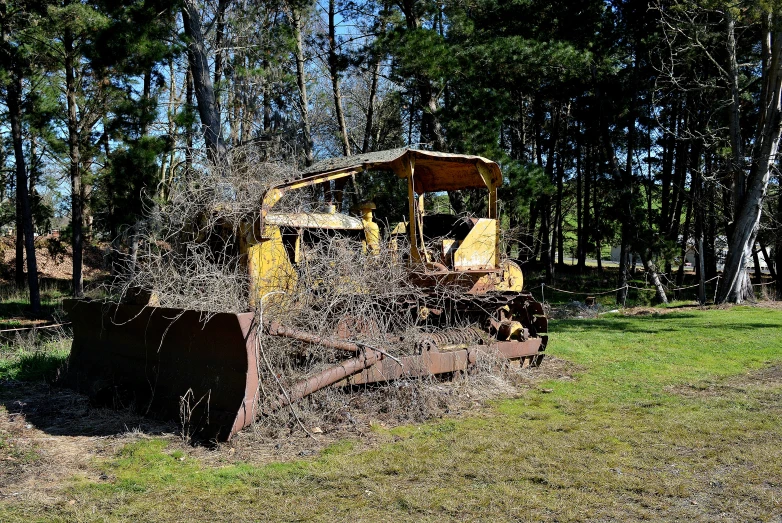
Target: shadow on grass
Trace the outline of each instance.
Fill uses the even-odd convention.
[[[48,434],[55,436],[111,436],[136,431],[152,435],[160,435],[180,432],[176,422],[165,422],[144,418],[130,409],[115,410],[93,406],[86,395],[42,381],[0,380],[0,407],[4,408],[10,421],[15,421],[20,415],[28,423]]]
[[[0,407],[4,407],[10,422],[21,416],[28,423],[51,435],[82,436],[104,436],[117,435],[133,431],[138,431],[153,435],[168,433],[178,433],[178,425],[174,422],[163,422],[144,418],[133,410],[130,406],[119,409],[97,407],[91,403],[87,396],[57,385],[57,380],[67,367],[69,351],[68,346],[52,350],[19,351],[0,360]]]
[[[32,314],[29,303],[25,301],[20,300],[18,301],[7,301],[0,303],[0,318],[4,318],[0,322],[0,328],[12,328],[17,327],[21,324],[20,319],[33,319],[42,318],[51,319],[58,308],[60,304],[42,304],[40,313],[37,316]]]
[[[680,332],[688,327],[680,322],[696,318],[700,319],[704,317],[686,313],[671,313],[658,315],[649,315],[638,317],[621,317],[613,316],[609,318],[552,320],[553,327],[550,328],[554,332],[564,332],[568,330],[576,330],[593,329],[597,331],[613,331],[618,332],[652,334],[664,332]],[[770,329],[779,330],[779,325],[775,323],[747,322],[720,322],[719,329],[723,330],[756,331]],[[709,328],[704,323],[692,327],[703,328]]]

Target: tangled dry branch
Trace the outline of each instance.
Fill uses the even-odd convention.
[[[370,252],[362,242],[363,231],[308,229],[301,244],[296,271],[297,284],[293,289],[261,299],[255,309],[258,328],[259,380],[258,400],[261,412],[266,412],[299,381],[345,360],[349,356],[333,348],[265,335],[262,326],[267,320],[277,320],[289,326],[326,337],[337,336],[369,348],[380,348],[392,356],[416,351],[417,343],[434,325],[420,317],[421,302],[431,307],[454,297],[454,289],[444,286],[424,289],[411,283],[408,266],[403,260],[406,239],[386,237],[377,252]],[[265,162],[250,148],[234,149],[230,161],[219,167],[205,167],[189,173],[172,186],[167,202],[149,201],[145,219],[135,226],[132,247],[122,254],[123,268],[112,283],[111,294],[116,300],[150,299],[157,306],[204,311],[204,321],[217,312],[247,312],[249,300],[249,279],[240,257],[238,239],[245,226],[257,218],[263,195],[269,188],[285,180],[297,177],[298,173],[281,165]],[[403,419],[420,419],[443,406],[440,397],[425,390],[438,382],[433,378],[372,387],[373,391],[384,389],[375,405],[398,411]],[[354,398],[350,390],[321,391],[302,405],[280,410],[265,418],[264,427],[303,426],[301,415],[310,419],[341,412]],[[274,207],[275,212],[312,213],[320,207],[313,191],[301,190],[289,193]]]

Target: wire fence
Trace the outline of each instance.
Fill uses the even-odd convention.
[[[628,284],[612,289],[598,292],[592,291],[572,291],[559,288],[541,281],[540,285],[541,299],[542,304],[546,302],[545,293],[546,288],[556,292],[576,296],[582,296],[587,298],[601,296],[616,293],[623,290],[634,290],[652,292],[656,292],[655,288],[651,286],[643,287]],[[696,288],[702,284],[700,282],[692,285],[672,287],[664,287],[666,294]],[[720,275],[718,275],[702,282],[704,286],[712,282],[716,281],[714,288],[714,296],[712,301],[716,303],[716,297],[719,286]],[[773,285],[778,282],[774,280],[770,282],[763,282],[751,285],[754,287],[765,287]]]
[[[41,325],[35,325],[27,327],[23,327],[6,329],[0,329],[0,334],[8,333],[13,332],[22,332],[34,330],[45,329],[49,329],[61,327],[66,326],[71,324],[71,322],[64,322],[62,323],[49,324]]]
[[[541,303],[546,303],[545,294],[546,288],[556,292],[575,296],[592,297],[601,296],[616,293],[622,290],[636,290],[641,291],[656,292],[655,288],[650,286],[646,287],[641,287],[628,284],[612,289],[598,292],[590,291],[572,291],[559,288],[541,281],[540,285],[541,299]],[[50,329],[68,326],[72,322],[57,323],[5,329],[0,329],[0,335],[13,332],[21,332]],[[695,288],[700,286],[700,282],[692,285],[665,288],[666,293],[676,292]],[[720,274],[703,282],[703,285],[716,281],[714,289],[714,296],[712,301],[716,303],[716,296],[719,286]],[[778,281],[774,280],[770,282],[764,282],[752,284],[753,287],[765,287],[775,285]]]

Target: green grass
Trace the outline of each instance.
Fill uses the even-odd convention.
[[[578,364],[581,370],[574,380],[551,380],[519,399],[499,401],[479,415],[435,423],[374,430],[384,442],[367,450],[357,441],[346,440],[326,448],[317,458],[263,465],[209,466],[155,438],[125,446],[116,456],[95,459],[94,469],[106,471],[109,481],[72,479],[64,495],[76,503],[48,505],[8,501],[0,507],[0,520],[105,521],[191,521],[195,520],[274,521],[443,521],[543,521],[648,520],[716,521],[778,520],[782,512],[782,367],[776,379],[761,380],[747,373],[782,363],[782,311],[738,306],[728,310],[694,311],[635,317],[608,315],[595,320],[552,321],[550,353]]]
[[[70,352],[70,339],[63,338],[43,342],[31,348],[5,347],[0,351],[0,381],[9,379],[27,381],[49,380],[55,377],[56,372],[66,361]]]
[[[62,301],[69,291],[69,282],[58,280],[43,279],[41,283],[41,295],[42,311],[38,318],[33,318],[30,314],[29,294],[27,289],[20,289],[11,283],[0,283],[0,331],[8,329],[25,329],[17,331],[0,332],[0,380],[14,380],[35,381],[52,378],[57,370],[67,358],[70,350],[70,339],[65,338],[64,334],[55,330],[40,330],[33,332],[30,328],[45,319],[44,323],[56,319],[61,307]]]

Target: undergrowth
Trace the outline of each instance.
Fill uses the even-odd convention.
[[[37,381],[42,380],[51,381],[56,378],[57,372],[67,360],[70,352],[71,338],[62,331],[44,332],[31,330],[15,336],[0,347],[0,380],[8,380]]]

